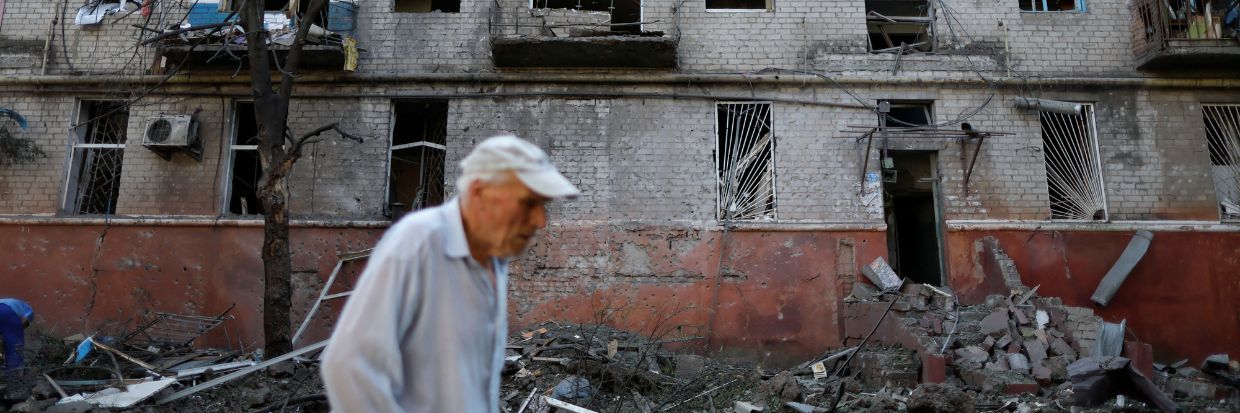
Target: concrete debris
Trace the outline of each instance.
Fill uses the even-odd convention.
[[[553,392],[553,397],[563,400],[576,399],[583,399],[591,397],[594,393],[591,387],[589,380],[585,378],[577,376],[568,376],[555,386]]]
[[[742,401],[735,401],[733,411],[736,413],[755,413],[762,412],[765,410],[763,408],[751,403]]]
[[[887,262],[881,256],[862,268],[863,274],[876,286],[883,290],[889,290],[897,288],[901,283],[900,278],[893,270]]]
[[[1153,403],[1164,412],[1173,412],[1178,409],[1175,403],[1156,387],[1152,382],[1133,367],[1129,359],[1118,357],[1091,357],[1079,360],[1069,366],[1069,375],[1072,382],[1072,389],[1075,395],[1074,405],[1082,407],[1091,407],[1096,406],[1121,394]]]
[[[911,413],[972,413],[976,411],[973,397],[955,386],[940,384],[921,384],[908,397],[907,411]]]

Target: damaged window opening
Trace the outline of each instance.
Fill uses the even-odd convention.
[[[932,7],[927,0],[869,0],[865,2],[867,28],[869,39],[869,48],[872,53],[900,53],[933,52]]]
[[[719,102],[717,106],[717,143],[715,155],[717,174],[717,218],[724,221],[757,220],[772,220],[776,218],[774,149],[775,143],[771,127],[771,104],[767,102]]]
[[[280,12],[285,11],[289,9],[290,0],[262,0],[263,8],[263,13]],[[222,12],[240,11],[241,6],[245,0],[220,0],[219,10]],[[327,27],[327,15],[330,7],[326,7],[314,18],[312,23],[321,27]],[[297,8],[298,15],[304,15],[308,10],[310,1],[306,0],[292,0],[293,6]]]
[[[1062,11],[1084,11],[1084,0],[1020,0],[1019,3],[1020,10],[1024,11],[1033,12]]]
[[[235,102],[233,117],[233,130],[230,148],[231,160],[228,201],[227,207],[230,214],[245,215],[262,215],[263,210],[257,194],[258,185],[262,172],[257,137],[258,129],[254,111],[254,103],[248,102]]]
[[[774,0],[705,0],[705,6],[708,11],[772,11],[774,8]]]
[[[611,31],[636,32],[642,31],[640,23],[642,18],[641,0],[530,0],[531,9],[562,9],[597,12],[610,12]]]
[[[1106,203],[1095,131],[1093,105],[1083,104],[1081,114],[1074,115],[1040,111],[1040,119],[1044,150],[1051,215],[1051,219],[1086,220],[1107,220]]]
[[[892,127],[914,127],[927,126],[933,123],[932,108],[932,102],[892,101],[880,101],[880,109],[887,106],[888,110],[885,115],[880,115],[879,122],[879,126],[887,128]]]
[[[460,13],[460,0],[395,0],[393,4],[393,11],[397,13],[429,13],[433,12],[456,13]]]
[[[1211,172],[1220,209],[1221,220],[1240,220],[1240,105],[1203,105],[1203,116],[1211,163]]]
[[[448,101],[396,101],[394,105],[394,122],[390,153],[390,166],[388,188],[388,213],[394,220],[409,212],[441,204],[444,200],[444,178],[448,106]]]
[[[64,210],[76,214],[114,214],[119,192],[122,164],[128,124],[128,104],[122,101],[81,101],[75,122],[77,127],[71,130],[71,153],[70,168],[66,183],[66,199]]]

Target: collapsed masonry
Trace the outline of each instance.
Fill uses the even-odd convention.
[[[846,345],[864,339],[868,332],[875,330],[870,342],[913,350],[915,365],[910,368],[907,355],[870,354],[859,363],[861,384],[871,387],[913,388],[922,383],[944,383],[989,394],[1048,396],[1080,405],[1089,405],[1095,389],[1088,387],[1087,376],[1113,370],[1133,370],[1133,387],[1144,384],[1149,395],[1134,391],[1132,396],[1158,406],[1175,406],[1162,392],[1178,398],[1218,399],[1237,397],[1236,388],[1219,383],[1232,381],[1236,362],[1211,373],[1215,381],[1193,368],[1183,368],[1184,361],[1170,367],[1152,363],[1152,346],[1138,341],[1126,341],[1122,325],[1106,323],[1088,308],[1067,306],[1058,298],[1037,296],[1038,287],[1023,286],[1014,263],[999,246],[993,237],[982,241],[1010,294],[988,296],[983,305],[961,306],[953,294],[933,286],[917,284],[903,285],[899,291],[881,291],[867,283],[857,282],[844,307]],[[879,324],[890,306],[888,319]]]

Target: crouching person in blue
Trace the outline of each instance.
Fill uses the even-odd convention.
[[[32,321],[34,314],[32,307],[21,299],[3,298],[0,301],[0,338],[3,342],[4,360],[3,372],[7,375],[24,366],[22,353],[24,346],[25,334],[24,330]]]

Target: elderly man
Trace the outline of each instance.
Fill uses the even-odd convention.
[[[485,140],[460,162],[461,176],[456,183],[460,196],[438,207],[421,210],[402,219],[383,236],[342,313],[324,357],[322,375],[334,412],[498,412],[500,378],[506,338],[507,259],[522,253],[536,232],[547,225],[545,205],[551,200],[579,195],[578,189],[559,173],[539,147],[513,136],[499,136]]]

